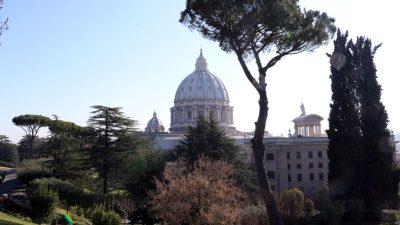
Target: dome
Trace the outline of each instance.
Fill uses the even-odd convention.
[[[145,129],[145,132],[164,132],[164,127],[160,119],[157,118],[157,115],[155,111],[153,114],[153,117],[149,120]]]
[[[213,119],[219,126],[227,131],[231,131],[235,130],[233,122],[233,108],[229,104],[229,100],[228,93],[222,81],[208,70],[206,61],[201,50],[200,49],[200,54],[196,61],[195,70],[185,78],[183,80],[180,84],[175,94],[174,105],[171,109],[171,122],[170,131],[173,133],[184,133],[189,126],[195,126],[198,117],[201,116],[207,119]]]
[[[304,104],[302,103],[300,107],[302,112],[301,115],[293,119],[295,132],[294,136],[311,137],[316,137],[321,136],[321,122],[324,118],[316,114],[306,114]]]
[[[228,94],[224,85],[220,79],[216,76],[208,71],[206,61],[201,51],[199,57],[196,62],[195,71],[187,76],[181,83],[176,91],[174,103],[177,103],[194,100],[215,100],[229,104],[229,99]]]

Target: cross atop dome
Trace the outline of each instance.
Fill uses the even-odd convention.
[[[207,67],[207,63],[205,58],[204,58],[202,53],[202,49],[200,49],[200,54],[197,60],[196,61],[196,66],[195,71],[208,71]]]

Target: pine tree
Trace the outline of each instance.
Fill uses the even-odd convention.
[[[89,155],[87,151],[83,149],[83,142],[81,136],[84,130],[85,129],[71,122],[62,121],[57,119],[57,118],[50,123],[49,128],[51,133],[45,146],[47,154],[49,157],[47,164],[55,177],[61,179],[67,179],[79,182],[88,179],[85,175],[89,169],[88,160]]]
[[[130,136],[134,130],[134,126],[136,125],[136,121],[128,118],[122,113],[120,107],[108,107],[97,105],[91,107],[95,110],[90,113],[94,114],[88,119],[89,128],[91,129],[94,142],[92,148],[92,159],[94,164],[97,168],[102,180],[102,186],[104,194],[108,192],[109,175],[112,169],[118,165],[124,157],[124,153],[126,153],[129,148]]]
[[[172,154],[174,155],[172,157],[175,161],[179,158],[184,158],[191,166],[196,161],[197,161],[200,156],[204,156],[214,160],[223,160],[227,162],[232,163],[238,159],[239,151],[238,147],[233,141],[218,125],[215,121],[211,120],[207,120],[203,117],[200,116],[196,122],[196,127],[189,127],[187,132],[183,140],[176,147]]]

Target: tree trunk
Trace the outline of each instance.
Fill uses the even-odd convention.
[[[254,136],[251,141],[254,155],[254,160],[260,189],[260,193],[265,205],[267,212],[271,225],[283,225],[283,222],[275,200],[272,194],[268,178],[265,171],[263,162],[264,157],[265,147],[263,143],[263,140],[266,122],[268,115],[268,101],[266,91],[259,91],[259,97],[260,95],[259,104],[259,113],[257,121],[255,124],[255,132]]]

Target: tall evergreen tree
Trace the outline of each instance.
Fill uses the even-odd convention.
[[[355,161],[359,158],[361,162],[365,160],[365,155],[360,147],[361,137],[359,109],[359,103],[357,98],[356,87],[357,83],[352,75],[353,66],[352,64],[351,41],[347,42],[348,33],[342,34],[339,29],[337,33],[337,37],[334,43],[334,51],[331,57],[331,79],[332,97],[330,105],[331,109],[329,117],[329,129],[327,132],[329,140],[328,150],[329,164],[329,178],[330,194],[333,199],[344,199],[350,197],[360,197],[360,191],[357,192],[355,183],[359,175],[359,170]]]
[[[94,142],[92,148],[92,157],[94,164],[97,168],[102,180],[102,188],[104,193],[108,192],[109,175],[112,169],[116,167],[124,157],[124,153],[128,152],[130,139],[129,137],[132,133],[137,122],[134,120],[130,119],[123,114],[120,107],[109,107],[97,105],[91,107],[95,110],[90,113],[94,114],[89,118],[88,123],[89,127],[92,131]]]
[[[347,42],[347,33],[342,35],[339,30],[335,45],[334,52],[331,57],[332,100],[328,134],[329,142],[328,152],[329,160],[329,181],[331,197],[346,201],[355,198],[363,201],[369,209],[397,208],[399,199],[398,192],[399,172],[395,169],[393,159],[394,147],[390,142],[390,133],[387,128],[388,117],[385,108],[380,100],[381,94],[381,88],[376,79],[376,70],[373,58],[379,45],[373,48],[370,40],[362,37],[358,38],[355,44],[351,41]]]
[[[393,156],[395,149],[394,145],[390,141],[390,133],[387,128],[388,116],[384,106],[381,101],[381,87],[377,81],[376,68],[374,62],[374,56],[376,51],[381,45],[373,47],[370,39],[359,37],[352,49],[354,66],[353,75],[358,82],[358,92],[360,104],[360,112],[362,139],[362,146],[368,156],[364,162],[363,170],[365,174],[364,179],[361,185],[365,201],[367,207],[377,209],[392,207],[397,208],[399,203],[398,188],[399,177],[394,163]]]
[[[84,130],[85,129],[71,122],[63,121],[56,118],[49,123],[49,129],[51,133],[45,146],[47,155],[49,159],[47,163],[54,176],[60,179],[68,179],[77,182],[81,182],[88,178],[84,175],[89,168],[88,161],[89,153],[83,149],[83,142],[81,136]]]
[[[232,163],[238,159],[239,153],[239,148],[233,141],[218,125],[215,121],[211,120],[207,120],[201,116],[197,119],[195,127],[189,127],[185,135],[183,140],[178,144],[172,153],[174,161],[180,158],[184,158],[191,166],[198,160],[200,156],[204,156],[213,160],[223,160],[227,162]]]
[[[0,135],[0,161],[4,161],[10,163],[15,163],[17,159],[17,154],[16,145],[12,143],[11,142],[8,137],[4,135]]]

